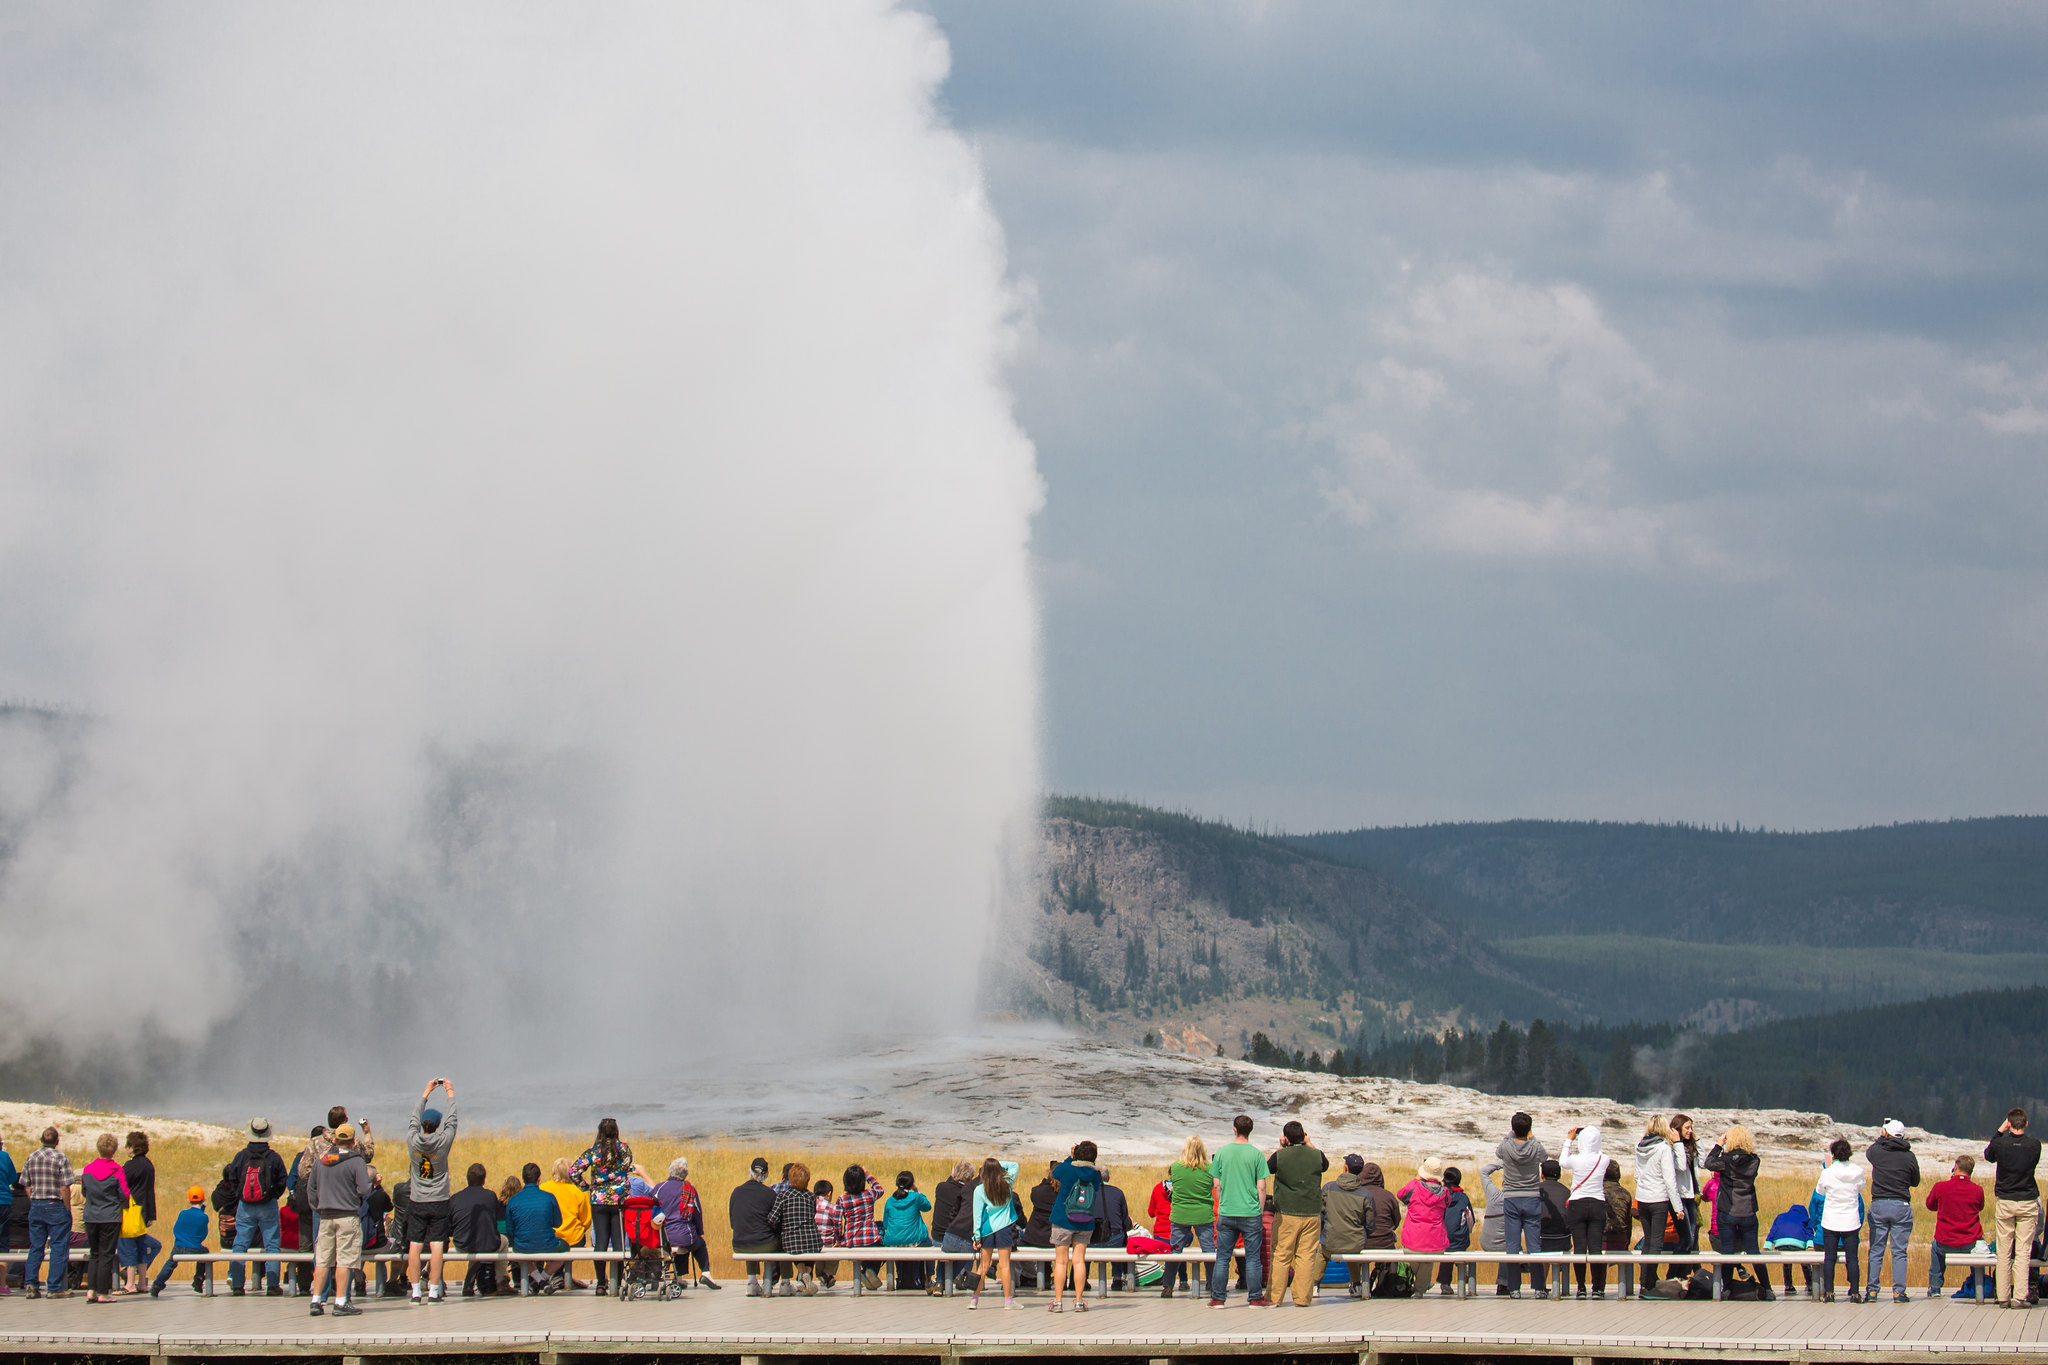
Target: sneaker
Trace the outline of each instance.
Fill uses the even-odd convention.
[[[1905,1303],[1909,1302],[1909,1297],[1906,1291],[1900,1289],[1895,1291],[1893,1302],[1897,1303]]]
[[[1587,1287],[1581,1286],[1576,1289],[1576,1298],[1580,1300],[1585,1300],[1590,1296]]]
[[[351,1316],[360,1315],[364,1310],[349,1301],[339,1301],[332,1307],[333,1316]]]
[[[237,1297],[245,1296],[245,1289],[240,1287],[231,1287],[230,1292],[230,1296]]]
[[[862,1268],[859,1273],[859,1281],[865,1289],[871,1292],[880,1290],[882,1285],[880,1274],[871,1268]]]
[[[747,1284],[746,1293],[747,1297],[763,1297],[763,1288],[758,1278],[750,1277]]]
[[[411,1288],[409,1297],[412,1305],[416,1306],[422,1303],[423,1299],[423,1293],[420,1286],[416,1285]]]
[[[1172,1281],[1167,1281],[1162,1288],[1159,1297],[1167,1299],[1174,1297],[1175,1286]]]
[[[1208,1301],[1208,1307],[1214,1309],[1221,1309],[1226,1306],[1226,1302],[1223,1298],[1217,1297],[1211,1297]]]
[[[152,1299],[159,1297],[161,1292],[161,1286],[157,1286],[153,1285],[149,1290],[149,1294]]]
[[[978,1291],[971,1296],[967,1306],[969,1310],[977,1310],[979,1306],[979,1298]]]
[[[1271,1301],[1262,1295],[1249,1298],[1246,1306],[1263,1308],[1273,1306]]]
[[[433,1304],[439,1304],[443,1302],[444,1298],[442,1290],[437,1286],[428,1291],[426,1302]]]
[[[1004,1310],[1016,1310],[1022,1306],[1013,1298],[1006,1298],[1004,1302]]]
[[[278,1286],[271,1286],[265,1289],[265,1297],[284,1297],[284,1290]]]
[[[1607,1297],[1607,1292],[1604,1288],[1592,1291],[1591,1298],[1597,1300],[1603,1300]]]
[[[43,1291],[39,1286],[33,1283],[30,1283],[25,1286],[25,1291],[26,1297],[32,1300],[41,1298]]]
[[[801,1281],[801,1293],[807,1297],[815,1297],[819,1292],[820,1286],[816,1278],[809,1276],[804,1276]]]
[[[324,1313],[323,1303],[319,1300],[315,1299],[309,1304],[309,1316],[321,1317]]]
[[[1522,1298],[1522,1291],[1518,1289],[1510,1289],[1506,1291],[1505,1297],[1518,1300]]]

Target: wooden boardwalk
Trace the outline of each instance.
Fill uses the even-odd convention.
[[[2020,1312],[1950,1300],[1874,1304],[1747,1303],[1507,1300],[1321,1300],[1310,1307],[1209,1309],[1197,1299],[1118,1295],[1078,1313],[1050,1314],[1043,1296],[1021,1296],[1017,1310],[909,1294],[853,1296],[845,1289],[813,1299],[748,1299],[737,1285],[671,1302],[625,1302],[582,1295],[461,1300],[415,1308],[399,1300],[367,1300],[361,1317],[311,1318],[303,1298],[198,1298],[180,1284],[158,1300],[122,1299],[110,1305],[0,1299],[0,1356],[82,1354],[178,1360],[240,1355],[354,1357],[433,1354],[531,1354],[543,1365],[589,1355],[671,1353],[732,1356],[880,1354],[954,1358],[966,1356],[1089,1355],[1163,1359],[1225,1353],[1347,1356],[1359,1365],[1413,1355],[1547,1356],[1580,1360],[1731,1359],[1750,1361],[2048,1361],[2048,1309]]]

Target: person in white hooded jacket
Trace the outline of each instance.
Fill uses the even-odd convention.
[[[1861,1303],[1858,1261],[1860,1234],[1865,1215],[1861,1192],[1868,1172],[1851,1162],[1852,1146],[1844,1139],[1837,1138],[1830,1146],[1831,1162],[1823,1169],[1814,1191],[1823,1201],[1821,1224],[1824,1257],[1822,1269],[1822,1302],[1834,1301],[1834,1268],[1838,1253],[1846,1260],[1849,1297],[1851,1303]]]
[[[1602,1150],[1602,1135],[1598,1127],[1590,1126],[1570,1129],[1559,1160],[1569,1188],[1565,1217],[1575,1255],[1599,1254],[1602,1250],[1607,1208],[1605,1192],[1606,1170],[1613,1162]],[[1592,1297],[1605,1298],[1606,1265],[1595,1263],[1592,1267]],[[1574,1266],[1578,1298],[1587,1298],[1587,1266],[1583,1262]]]
[[[1637,1212],[1645,1232],[1641,1250],[1652,1257],[1661,1258],[1665,1252],[1667,1221],[1671,1212],[1677,1177],[1671,1149],[1671,1132],[1665,1116],[1658,1115],[1652,1118],[1636,1149],[1635,1171]],[[1644,1296],[1654,1281],[1654,1272],[1644,1276],[1638,1292]]]

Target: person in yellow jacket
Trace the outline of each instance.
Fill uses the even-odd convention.
[[[558,1158],[552,1165],[552,1179],[541,1182],[540,1188],[555,1198],[562,1212],[563,1221],[555,1233],[571,1250],[586,1246],[592,1222],[591,1205],[588,1192],[574,1181],[571,1158]],[[570,1286],[577,1288],[589,1287],[569,1276]]]

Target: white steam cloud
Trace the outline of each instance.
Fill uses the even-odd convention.
[[[1026,544],[1041,485],[1000,374],[1014,322],[1000,235],[971,149],[933,110],[948,51],[930,20],[875,4],[14,7],[0,22],[0,693],[58,698],[91,719],[14,718],[0,744],[0,929],[12,960],[47,964],[32,994],[10,989],[0,1038],[163,1035],[201,1043],[225,1076],[307,1012],[355,1010],[341,1055],[386,1041],[484,1059],[602,1016],[707,1042],[957,1018],[971,1005],[981,937],[1036,795],[1037,634]]]

